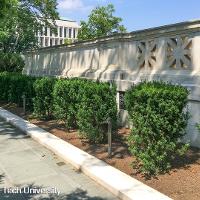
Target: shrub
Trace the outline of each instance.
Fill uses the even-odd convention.
[[[78,107],[80,103],[81,99],[80,95],[80,91],[86,81],[79,79],[61,79],[56,82],[53,93],[54,105],[54,114],[57,118],[57,119],[61,120],[65,122],[67,128],[77,128],[77,117]]]
[[[68,45],[73,43],[73,40],[69,38],[65,38],[67,39],[64,39],[64,44],[67,44]]]
[[[16,103],[20,105],[22,101],[22,95],[25,95],[27,99],[28,98],[33,98],[34,94],[33,85],[35,81],[35,78],[24,75],[19,75],[15,74],[17,75],[10,76],[9,91],[8,101],[11,102]]]
[[[83,86],[81,92],[81,103],[78,110],[78,125],[80,133],[81,134],[92,142],[102,142],[106,139],[107,129],[105,129],[105,125],[101,124],[104,122],[110,117],[112,121],[113,127],[114,128],[116,127],[117,115],[116,92],[116,88],[114,85],[111,89],[108,83],[100,83],[88,81]]]
[[[30,98],[34,97],[33,82],[34,84],[35,78],[20,74],[16,73],[12,73],[4,72],[5,73],[0,73],[0,94],[1,92],[0,100],[2,101],[16,103],[20,105],[21,103],[22,105],[22,95],[24,95],[28,98]]]
[[[43,77],[45,78],[37,79],[34,84],[35,98],[33,99],[34,113],[36,116],[41,117],[48,117],[52,116],[53,110],[53,89],[55,84],[55,80],[57,79],[47,77]]]
[[[177,86],[161,82],[154,82],[144,82],[128,90],[125,96],[125,104],[129,114],[130,120],[133,126],[131,133],[128,139],[129,148],[131,152],[137,158],[134,166],[140,167],[140,171],[150,174],[155,174],[169,170],[171,166],[171,162],[176,154],[183,154],[189,145],[180,144],[179,139],[186,134],[185,129],[187,125],[188,113],[185,109],[187,102],[188,90],[181,86]]]
[[[6,102],[8,102],[9,90],[9,83],[10,77],[8,73],[4,72],[5,73],[0,73],[0,95],[1,93],[0,98],[0,100]]]
[[[3,71],[12,72],[21,72],[24,66],[24,62],[21,56],[19,55],[21,54],[13,53],[6,53],[0,52],[0,72],[5,72]]]

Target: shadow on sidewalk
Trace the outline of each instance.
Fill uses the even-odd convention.
[[[6,122],[0,118],[0,135],[5,135],[3,136],[7,135],[7,139],[15,139],[30,138],[30,137],[21,131],[14,127],[10,124]]]
[[[7,190],[10,188],[5,188],[1,186],[0,187],[0,200],[106,200],[106,199],[96,196],[92,197],[88,195],[87,191],[78,188],[70,193],[68,194],[63,194],[65,193],[59,194],[60,195],[54,193],[44,194],[35,194],[32,192],[24,194],[22,189],[22,193],[20,195],[20,192],[16,193],[9,193],[11,192]],[[29,190],[30,191],[33,189],[44,189],[46,188],[42,186],[38,186],[34,184],[30,184],[28,185],[22,186],[18,186],[18,188],[26,188],[26,192],[28,188]],[[4,183],[5,174],[0,174],[0,184]]]

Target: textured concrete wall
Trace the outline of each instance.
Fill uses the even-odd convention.
[[[196,123],[200,123],[200,21],[192,21],[150,29],[125,34],[121,34],[90,41],[76,43],[66,46],[49,47],[28,52],[24,55],[26,64],[24,71],[25,74],[29,74],[35,76],[41,76],[76,77],[83,77],[93,79],[99,79],[103,81],[108,81],[113,80],[117,83],[118,91],[125,91],[132,85],[144,80],[160,80],[169,81],[175,84],[182,84],[190,89],[189,106],[192,115],[188,127],[188,133],[184,140],[190,140],[192,145],[200,147],[200,135],[197,130]],[[127,123],[126,111],[120,108],[121,124]]]

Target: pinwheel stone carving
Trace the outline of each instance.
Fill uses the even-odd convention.
[[[187,69],[191,67],[191,53],[192,43],[192,39],[185,36],[178,36],[176,37],[167,39],[166,51],[167,51],[166,57],[167,61],[166,63],[168,67],[176,69]]]
[[[137,63],[140,68],[153,68],[155,66],[156,62],[156,58],[157,46],[156,42],[152,40],[152,41],[139,42],[137,46],[138,55],[137,58]]]

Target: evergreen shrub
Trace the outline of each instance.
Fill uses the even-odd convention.
[[[77,116],[78,110],[81,100],[80,91],[83,87],[83,86],[86,81],[87,80],[79,79],[61,79],[56,82],[53,93],[54,105],[54,114],[56,118],[64,122],[65,122],[66,128],[68,129],[73,128],[77,128]]]
[[[33,100],[34,114],[39,117],[43,117],[48,118],[52,117],[53,113],[53,91],[56,80],[57,79],[46,77],[42,77],[44,78],[38,78],[35,82],[33,86],[34,86],[35,96]]]
[[[78,124],[79,130],[81,134],[92,142],[96,143],[103,142],[107,139],[107,126],[105,123],[109,117],[111,119],[113,130],[116,128],[117,118],[117,113],[116,92],[116,88],[114,85],[111,89],[109,84],[107,83],[95,82],[91,82],[89,81],[85,83],[81,89],[81,103],[78,110]]]
[[[33,85],[36,79],[33,77],[28,76],[16,73],[2,72],[4,73],[0,73],[0,91],[1,95],[0,96],[0,100],[6,102],[17,103],[18,105],[22,105],[22,95],[24,95],[28,98],[33,98],[35,95],[33,87]]]
[[[130,120],[132,124],[132,130],[128,139],[128,143],[130,151],[136,158],[136,162],[133,163],[135,167],[139,167],[142,172],[149,174],[155,174],[168,171],[171,166],[171,162],[177,154],[184,154],[188,147],[188,144],[181,144],[179,139],[186,134],[186,128],[189,115],[187,109],[185,109],[187,104],[188,91],[185,87],[157,81],[152,82],[143,82],[127,91],[125,95],[125,104],[128,111]]]

